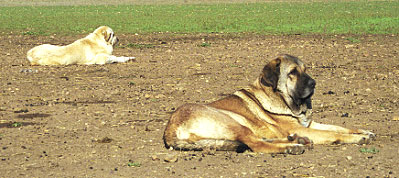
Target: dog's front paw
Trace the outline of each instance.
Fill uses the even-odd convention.
[[[365,139],[367,140],[371,140],[369,141],[374,140],[376,139],[376,134],[375,134],[372,132],[367,130],[359,129],[359,133],[365,135],[367,135]]]
[[[132,58],[128,57],[123,57],[120,62],[126,62],[130,60]]]
[[[361,129],[357,129],[353,134],[354,134],[353,136],[357,138],[357,139],[358,140],[353,143],[364,144],[368,144],[372,141],[376,139],[376,134],[373,133],[373,132],[366,130]]]
[[[296,155],[303,154],[305,152],[306,146],[301,144],[292,144],[294,145],[287,146],[286,149],[285,153]]]
[[[360,141],[357,143],[361,145],[365,144],[369,144],[371,141],[371,139],[366,137],[362,137]]]
[[[132,61],[130,60],[135,61],[136,59],[136,57],[125,57],[125,61],[126,59],[125,63],[127,61]]]
[[[299,136],[296,134],[292,134],[288,136],[287,135],[287,139],[290,141],[296,142],[296,143],[304,145],[309,149],[312,149],[313,147],[313,141],[311,140],[307,137],[303,137]]]
[[[370,131],[364,130],[363,129],[364,134],[368,135],[371,140],[375,140],[376,136],[376,134]]]
[[[370,132],[370,133],[366,135],[365,133],[364,136],[362,136],[358,143],[359,144],[367,144],[371,143],[371,141],[375,140],[375,134],[374,134]]]
[[[121,63],[126,62],[130,60],[134,60],[136,58],[134,57],[128,57],[120,56],[122,57],[118,57],[113,61],[116,62],[120,62]]]
[[[130,60],[135,60],[137,58],[133,57],[124,57],[124,59],[125,61],[123,62],[126,62]]]

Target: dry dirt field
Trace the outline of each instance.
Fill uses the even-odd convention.
[[[134,47],[117,47],[113,54],[138,57],[135,61],[119,64],[85,66],[81,65],[61,66],[30,66],[26,58],[26,52],[36,45],[44,43],[67,44],[84,36],[0,36],[0,177],[10,178],[19,177],[321,177],[399,177],[399,115],[398,111],[399,101],[398,93],[399,81],[399,37],[395,35],[345,36],[325,36],[311,35],[273,36],[250,34],[159,34],[137,35],[119,35],[122,44],[141,44]],[[376,140],[368,145],[319,145],[301,155],[268,154],[221,152],[172,151],[165,149],[161,138],[170,113],[184,103],[206,103],[225,96],[250,83],[257,77],[266,62],[282,53],[287,53],[300,57],[309,67],[308,71],[317,81],[316,92],[313,98],[315,120],[320,122],[370,130],[377,134]]]

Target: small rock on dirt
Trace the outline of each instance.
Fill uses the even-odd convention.
[[[28,69],[22,69],[21,68],[20,73],[38,73],[38,70]]]
[[[347,156],[347,158],[346,156],[347,160],[352,160],[352,156]]]
[[[150,157],[152,158],[151,159],[154,161],[159,161],[160,159],[158,156],[154,155]]]
[[[110,143],[114,140],[113,139],[108,137],[105,137],[99,140],[96,141],[99,143]]]
[[[349,113],[344,113],[340,116],[343,117],[349,117]]]
[[[168,162],[173,163],[178,161],[178,157],[175,155],[167,155],[164,159],[165,162]]]

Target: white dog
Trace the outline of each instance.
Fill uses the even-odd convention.
[[[28,51],[27,56],[32,65],[58,65],[81,64],[101,64],[119,62],[125,62],[131,59],[135,59],[135,57],[117,57],[112,55],[113,50],[113,46],[119,42],[118,38],[114,34],[113,30],[109,27],[105,26],[101,26],[84,38],[80,39],[76,41],[71,44],[64,46],[60,46],[45,44],[35,47]]]

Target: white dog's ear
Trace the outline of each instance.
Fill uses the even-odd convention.
[[[104,36],[104,40],[107,42],[109,42],[111,37],[111,34],[107,32],[109,31],[105,30],[107,29],[103,30],[102,35]]]

